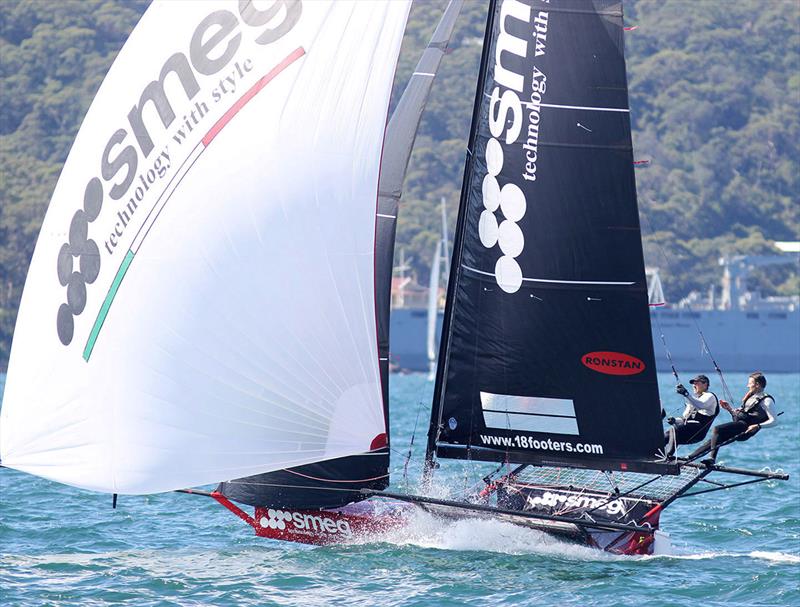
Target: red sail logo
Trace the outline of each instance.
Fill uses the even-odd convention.
[[[581,360],[584,366],[601,373],[611,375],[634,375],[643,372],[646,366],[642,360],[624,353],[605,351],[597,351],[588,353],[583,355]]]

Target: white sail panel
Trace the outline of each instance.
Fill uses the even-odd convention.
[[[32,261],[18,317],[0,421],[0,459],[3,465],[76,486],[120,493],[149,493],[219,481],[367,451],[384,428],[378,360],[374,295],[375,212],[380,155],[393,74],[408,11],[407,2],[279,2],[258,6],[231,2],[155,3],[146,13],[112,66],[84,121],[53,196]]]

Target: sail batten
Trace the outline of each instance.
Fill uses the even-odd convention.
[[[630,281],[608,281],[576,280],[563,280],[555,279],[535,278],[522,276],[520,280],[524,282],[530,282],[565,285],[595,285],[618,286],[635,286],[637,283]],[[474,273],[480,275],[496,278],[496,273],[484,271],[462,264],[463,269]]]

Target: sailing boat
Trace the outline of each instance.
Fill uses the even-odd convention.
[[[429,381],[435,380],[437,353],[438,353],[437,330],[439,310],[439,301],[440,275],[443,263],[445,273],[449,273],[449,261],[448,257],[449,239],[447,233],[446,202],[442,197],[441,202],[441,224],[442,236],[436,244],[430,267],[431,268],[429,280],[427,314],[427,328],[426,339],[429,368]]]
[[[268,538],[323,544],[406,524],[419,508],[443,517],[487,516],[535,528],[610,551],[633,554],[653,551],[660,512],[714,472],[747,475],[753,483],[786,475],[666,461],[657,454],[663,443],[635,194],[620,3],[614,0],[497,0],[490,4],[453,254],[426,456],[426,483],[446,458],[499,464],[481,487],[450,499],[388,492],[388,308],[394,231],[405,166],[427,92],[452,29],[458,3],[451,3],[382,139],[391,81],[408,10],[407,3],[285,3],[262,11],[252,5],[156,3],[147,11],[106,78],[74,145],[48,211],[23,294],[0,421],[1,464],[79,487],[115,493],[150,493],[225,481],[209,495]],[[715,482],[710,492],[741,483]],[[235,502],[256,506],[252,516]]]

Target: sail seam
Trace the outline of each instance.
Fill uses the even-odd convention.
[[[558,109],[585,110],[590,111],[615,112],[624,113],[630,113],[630,108],[619,108],[595,106],[580,106],[560,104],[537,103],[531,102],[521,102],[521,105],[525,107],[537,109],[543,107]],[[491,95],[484,92],[484,96],[491,99]]]
[[[523,104],[528,107],[545,107],[559,109],[585,110],[594,111],[629,113],[630,113],[630,108],[617,108],[593,106],[578,106],[555,104],[548,104],[544,103],[536,104],[528,102],[528,103]]]
[[[530,278],[523,277],[522,281],[561,284],[578,284],[601,285],[620,285],[627,286],[634,285],[635,281],[587,281],[565,280],[552,279]],[[488,272],[479,270],[466,265],[462,264],[462,268],[485,276],[496,277],[495,273]]]

